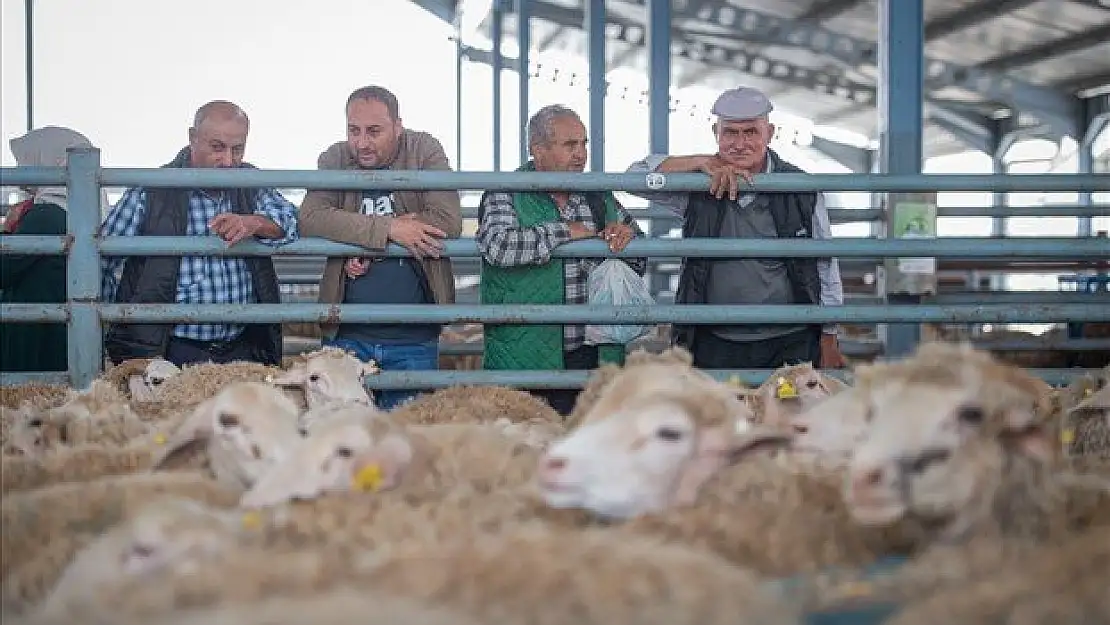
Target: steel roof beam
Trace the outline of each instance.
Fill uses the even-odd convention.
[[[1038,1],[1038,0],[989,0],[981,3],[965,7],[935,19],[925,25],[924,30],[926,41],[932,41],[977,25],[994,18],[1020,10]]]
[[[1008,54],[987,60],[979,64],[979,68],[990,71],[1004,71],[1019,68],[1089,48],[1110,40],[1110,23],[1085,31],[1069,35]]]

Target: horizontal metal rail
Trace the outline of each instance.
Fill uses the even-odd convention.
[[[485,371],[433,370],[428,371],[385,371],[366,378],[366,387],[376,390],[436,389],[459,385],[499,385],[520,388],[551,389],[578,389],[584,387],[589,371],[543,371]],[[0,385],[10,385],[35,382],[67,384],[67,375],[61,372],[12,372],[0,374]],[[714,370],[703,370],[720,381],[738,380],[747,385],[759,385],[774,371],[764,369]],[[1087,373],[1094,374],[1098,370],[1074,368],[1070,369],[1027,369],[1030,373],[1053,385],[1067,384],[1073,377]],[[826,374],[842,380],[850,380],[850,373],[843,370],[824,370]]]
[[[1014,323],[1093,322],[1110,321],[1110,307],[1098,304],[1026,304],[908,305],[904,306],[860,305],[828,306],[806,305],[665,305],[641,306],[551,305],[512,305],[324,304],[238,304],[92,304],[103,320],[113,322],[148,323],[216,323],[234,320],[238,323],[275,323],[298,322],[337,323],[372,323],[387,319],[392,322],[448,324],[461,323],[514,324],[648,324],[671,323],[708,324],[924,323]],[[0,317],[9,322],[62,322],[68,319],[68,304],[7,304],[0,304]]]
[[[352,171],[166,168],[99,168],[99,186],[137,186],[163,188],[217,188],[264,187],[339,190],[479,190],[546,191],[556,190],[650,192],[687,192],[708,190],[709,176],[698,173],[665,174],[607,173],[404,171]],[[769,192],[853,191],[862,192],[935,192],[952,191],[977,192],[1092,192],[1110,191],[1110,176],[1095,174],[1040,174],[1018,175],[979,174],[913,174],[761,174],[753,177],[752,189]],[[0,173],[4,185],[61,185],[67,182],[65,168],[3,168]]]
[[[620,253],[611,252],[606,244],[599,240],[576,241],[556,248],[551,254],[558,258],[605,257],[627,258],[632,257],[767,258],[790,257],[895,257],[978,258],[1016,257],[1035,259],[1080,259],[1110,255],[1110,238],[1045,238],[991,239],[970,237],[926,239],[876,239],[859,237],[826,239],[652,239],[634,240]],[[99,250],[103,256],[181,256],[204,255],[227,256],[292,256],[297,255],[410,257],[411,252],[394,243],[381,251],[315,238],[301,240],[276,248],[252,241],[230,247],[217,237],[112,237],[100,239]],[[3,237],[0,243],[1,253],[52,255],[64,253],[71,238],[64,236],[33,236]],[[444,242],[444,255],[453,258],[478,258],[480,253],[474,238],[448,240]]]
[[[938,217],[1048,217],[1110,216],[1110,205],[1039,205],[1037,206],[938,206],[936,210]],[[828,213],[833,224],[877,221],[884,217],[885,210],[877,208],[829,208]],[[680,221],[682,217],[667,209],[627,207],[633,218],[639,220]],[[463,219],[478,219],[478,207],[464,207],[461,212]]]

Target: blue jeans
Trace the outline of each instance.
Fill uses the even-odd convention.
[[[351,352],[363,362],[374,361],[382,371],[438,370],[438,340],[420,344],[373,344],[346,338],[324,339],[321,343],[326,346],[334,346]],[[418,392],[409,390],[375,390],[374,394],[377,407],[383,410],[389,410],[417,396]]]

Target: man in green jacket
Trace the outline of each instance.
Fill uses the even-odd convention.
[[[645,236],[635,221],[610,192],[598,193],[562,192],[486,192],[481,199],[477,240],[482,257],[480,293],[482,304],[584,304],[588,301],[587,282],[590,273],[601,259],[551,258],[552,250],[570,241],[599,237],[607,241],[611,250],[622,251],[633,238]],[[585,325],[485,325],[483,367],[488,370],[590,370],[604,361],[622,362],[624,345],[603,346],[585,345]],[[587,136],[584,124],[574,111],[559,105],[548,105],[533,115],[528,124],[529,149],[532,159],[517,171],[583,172],[587,158]],[[571,413],[577,396],[576,389],[554,389],[535,392],[563,416]],[[641,276],[646,268],[646,259],[625,260]]]

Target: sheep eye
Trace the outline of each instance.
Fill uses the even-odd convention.
[[[671,442],[681,440],[683,433],[676,429],[669,427],[662,427],[657,430],[657,435],[660,439]]]
[[[163,379],[159,378],[154,378],[150,380],[150,384],[153,386],[158,386],[162,384],[163,383]]]
[[[962,406],[957,413],[957,419],[961,422],[970,425],[980,425],[984,418],[984,414],[982,408],[975,406]]]
[[[320,379],[320,375],[315,373],[308,376],[308,380],[313,383],[317,383]]]
[[[816,380],[811,380],[806,383],[806,387],[811,389],[816,388],[819,384],[820,383]]]
[[[920,473],[926,470],[930,465],[945,461],[950,457],[950,452],[946,450],[935,450],[925,452],[915,459],[909,464],[909,470],[915,473]]]
[[[336,456],[343,458],[349,458],[353,456],[353,451],[348,447],[340,447],[336,449]]]
[[[224,428],[233,428],[239,426],[240,420],[236,416],[226,413],[221,413],[218,418],[219,425]]]
[[[132,545],[131,552],[133,556],[141,558],[148,558],[153,555],[154,549],[148,546],[139,544],[137,545]]]
[[[39,428],[43,426],[43,420],[40,418],[34,418],[28,421],[28,426],[34,428]]]

